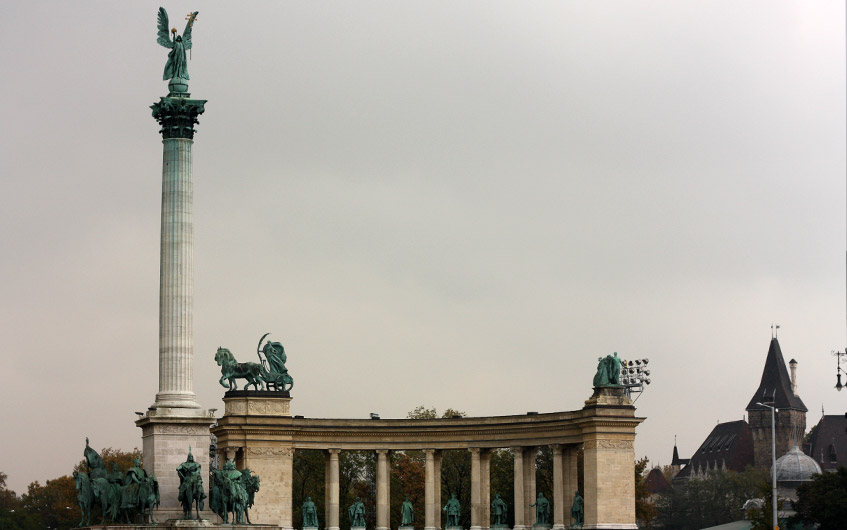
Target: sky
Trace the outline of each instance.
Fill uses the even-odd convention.
[[[615,352],[626,358],[649,358],[652,383],[638,399],[636,455],[669,465],[676,435],[682,458],[694,452],[716,422],[738,420],[758,386],[774,323],[786,358],[798,360],[798,391],[809,409],[806,426],[847,409],[847,394],[835,392],[836,350],[845,346],[845,7],[837,1],[536,1],[310,2],[169,2],[165,6],[181,33],[186,12],[199,10],[189,65],[191,97],[208,100],[193,146],[195,239],[194,389],[202,407],[223,409],[214,350],[228,346],[239,360],[256,360],[253,348],[266,331],[287,348],[294,414],[328,418],[402,417],[417,406],[460,409],[472,417],[577,410],[589,396],[598,357]],[[0,336],[3,346],[0,392],[0,470],[19,494],[31,483],[70,473],[90,436],[92,446],[129,450],[142,445],[134,414],[153,403],[157,387],[161,138],[149,107],[168,91],[162,74],[168,51],[156,44],[156,2],[0,2],[0,227]]]

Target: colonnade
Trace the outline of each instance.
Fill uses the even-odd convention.
[[[571,507],[577,486],[577,450],[584,448],[584,528],[588,530],[636,530],[634,507],[634,451],[635,427],[644,419],[635,417],[634,408],[621,390],[598,388],[582,409],[576,411],[506,416],[423,419],[330,419],[291,417],[288,397],[272,392],[228,392],[224,399],[226,411],[211,430],[218,440],[219,453],[235,459],[237,468],[248,467],[261,477],[262,485],[252,512],[255,522],[276,525],[286,530],[292,528],[293,455],[296,450],[321,450],[325,456],[325,530],[340,530],[340,455],[342,451],[374,451],[376,456],[376,530],[390,530],[399,526],[399,521],[390,522],[390,456],[392,451],[420,450],[425,453],[424,530],[442,530],[441,471],[442,455],[444,450],[468,450],[471,457],[471,482],[470,505],[461,508],[470,511],[471,530],[482,530],[490,528],[491,496],[490,466],[492,450],[510,449],[514,456],[514,499],[503,499],[514,510],[514,530],[529,530],[536,521],[535,509],[529,506],[536,502],[536,456],[540,447],[551,447],[553,456],[552,530],[563,530],[571,524]]]
[[[578,445],[553,444],[553,489],[551,502],[553,506],[553,529],[560,530],[571,524],[571,497],[578,488],[577,467],[577,455]],[[511,447],[514,458],[514,498],[512,503],[515,530],[528,530],[536,521],[535,508],[529,506],[536,502],[536,458],[538,447]],[[470,505],[462,508],[470,510],[471,530],[489,529],[491,517],[490,464],[491,448],[470,448],[471,460],[471,480]],[[425,475],[424,530],[438,530],[442,529],[441,518],[441,450],[425,449]],[[325,530],[340,530],[340,449],[325,450]],[[390,450],[376,450],[376,530],[390,530]]]

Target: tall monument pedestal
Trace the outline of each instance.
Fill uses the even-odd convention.
[[[190,409],[198,414],[193,417],[185,415],[186,410],[179,410],[180,416],[169,415],[170,410],[166,408],[163,415],[159,409],[146,414],[135,422],[142,430],[143,466],[146,472],[154,474],[159,482],[161,504],[154,514],[157,520],[182,519],[183,511],[178,499],[180,481],[177,472],[178,466],[186,461],[189,446],[195,459],[201,466],[207,498],[202,516],[217,521],[218,517],[209,510],[208,498],[209,492],[208,475],[209,469],[210,427],[216,420],[205,411],[200,409]]]
[[[187,89],[187,79],[179,78],[170,83],[170,93],[151,106],[153,118],[159,123],[163,146],[160,255],[159,341],[159,387],[153,404],[135,423],[142,431],[143,465],[146,472],[156,475],[159,484],[161,504],[155,516],[157,520],[183,520],[183,513],[178,498],[180,480],[176,470],[187,458],[190,448],[196,462],[200,464],[205,489],[208,496],[210,429],[215,420],[197,401],[193,389],[193,193],[192,148],[198,116],[204,113],[206,100],[191,99]],[[217,521],[217,516],[208,511],[208,497],[202,517]]]
[[[256,523],[276,525],[285,530],[293,530],[292,514],[293,462],[294,449],[290,428],[292,420],[290,409],[290,396],[288,392],[239,390],[226,392],[224,396],[225,410],[223,417],[218,420],[215,430],[220,457],[234,460],[238,469],[248,468],[261,478],[261,489],[256,493],[254,506],[250,512],[251,520]],[[275,427],[268,431],[268,425]]]

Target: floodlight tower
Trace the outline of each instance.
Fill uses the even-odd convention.
[[[644,391],[644,386],[651,384],[650,371],[647,367],[649,360],[647,357],[642,359],[628,360],[624,359],[621,363],[620,380],[620,384],[624,387],[627,397],[631,398],[633,394],[639,394],[636,400],[640,397],[640,393]]]

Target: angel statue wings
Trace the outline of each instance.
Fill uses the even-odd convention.
[[[173,35],[172,41],[168,33],[169,20],[166,10],[160,6],[158,13],[158,36],[157,40],[158,44],[171,50],[168,55],[168,60],[165,66],[163,80],[169,80],[175,78],[190,79],[187,70],[186,51],[192,49],[192,27],[198,13],[196,11],[188,15],[188,21],[182,35],[177,35],[175,28],[170,31]]]

